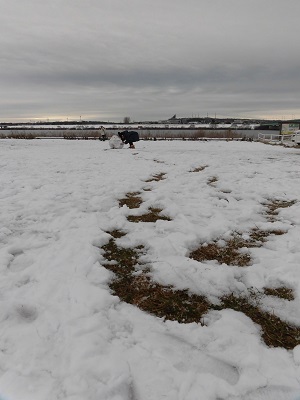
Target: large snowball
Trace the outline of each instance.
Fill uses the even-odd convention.
[[[121,139],[117,135],[113,135],[110,139],[109,141],[109,145],[111,149],[122,149],[124,145],[124,144]]]

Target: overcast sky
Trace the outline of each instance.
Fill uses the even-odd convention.
[[[84,119],[121,122],[127,115],[134,121],[170,118],[175,113],[178,117],[191,116],[211,116],[300,118],[300,0],[49,0],[0,0],[0,121]]]

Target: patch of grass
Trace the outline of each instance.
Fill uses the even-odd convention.
[[[255,228],[251,230],[247,239],[243,238],[242,234],[235,232],[231,238],[225,241],[225,245],[221,247],[218,243],[218,240],[208,244],[203,245],[190,253],[189,257],[201,262],[207,260],[217,260],[220,264],[224,263],[228,265],[233,265],[242,267],[251,265],[251,257],[249,253],[241,253],[238,249],[247,248],[261,247],[268,237],[272,234],[280,235],[286,232],[279,230],[265,231]]]
[[[137,306],[141,309],[149,313],[168,320],[173,320],[184,323],[196,322],[201,324],[201,319],[208,310],[210,305],[204,297],[191,294],[186,290],[176,290],[170,286],[164,286],[153,282],[147,274],[147,269],[141,270],[137,273],[135,268],[139,260],[139,256],[144,249],[143,245],[134,248],[126,249],[117,246],[113,238],[102,248],[105,251],[104,256],[109,262],[104,266],[114,273],[115,277],[111,282],[109,286],[118,297],[123,301]]]
[[[134,248],[122,248],[117,245],[114,238],[111,238],[107,244],[103,246],[104,256],[108,262],[104,264],[106,268],[113,272],[115,276],[112,280],[109,285],[114,294],[116,295],[123,301],[136,306],[142,310],[158,317],[183,323],[189,323],[194,322],[203,324],[203,317],[210,310],[218,310],[231,309],[245,314],[255,323],[261,325],[262,338],[268,347],[282,347],[286,349],[291,349],[300,344],[300,328],[289,324],[283,321],[275,315],[261,310],[257,304],[253,303],[253,299],[256,301],[260,294],[250,289],[248,297],[236,296],[232,294],[222,297],[220,305],[211,305],[204,296],[191,294],[186,290],[177,290],[171,286],[164,286],[152,281],[148,274],[149,268],[144,268],[137,271],[137,266],[141,267],[139,260],[140,254],[144,252],[144,246],[138,246]]]
[[[286,200],[271,199],[265,204],[267,208],[266,214],[267,214],[269,220],[273,222],[274,221],[276,220],[276,216],[278,215],[280,207],[281,208],[287,208],[293,205],[298,201],[294,200],[288,201]]]
[[[158,220],[163,220],[170,221],[172,220],[168,217],[160,214],[163,210],[159,208],[151,208],[150,206],[148,213],[138,216],[129,216],[127,217],[128,221],[137,223],[140,222],[155,222]]]
[[[290,288],[284,287],[279,287],[277,288],[264,288],[263,290],[265,295],[272,296],[273,296],[290,301],[294,300],[295,298],[293,292],[294,291]]]
[[[160,181],[166,179],[166,177],[165,179],[166,173],[158,173],[160,174],[156,174],[152,176],[152,177],[145,181],[146,182]]]
[[[272,347],[282,347],[286,349],[292,349],[300,344],[300,328],[289,324],[283,321],[278,317],[273,314],[263,311],[257,306],[252,304],[246,297],[237,297],[232,294],[221,298],[222,303],[221,306],[214,306],[214,309],[221,309],[228,308],[245,314],[255,323],[261,325],[262,337],[267,346]]]
[[[139,192],[130,192],[128,193],[127,193],[125,198],[119,200],[119,205],[121,208],[124,204],[125,205],[130,209],[139,208],[143,201],[141,197],[138,195],[142,194]]]
[[[109,234],[113,237],[117,239],[118,238],[120,238],[126,235],[126,233],[122,231],[118,230],[114,230],[110,231],[105,232]]]
[[[114,239],[110,239],[108,243],[101,248],[105,251],[104,256],[109,262],[113,262],[105,266],[118,275],[122,276],[127,274],[134,271],[134,267],[137,263],[139,258],[139,254],[143,249],[143,247],[129,248],[124,248],[117,246]]]
[[[210,177],[207,182],[208,185],[214,186],[214,184],[218,181],[218,177],[216,176],[212,176],[214,177]]]
[[[267,237],[268,237],[270,233],[267,231],[263,231],[257,228],[256,228],[252,230],[249,236],[250,236],[250,238],[249,242],[255,244],[261,243],[265,242]],[[253,247],[257,247],[259,246],[255,246]]]
[[[286,231],[278,229],[265,231],[260,230],[257,228],[256,228],[252,230],[250,235],[251,239],[255,241],[256,242],[265,242],[268,236],[273,235],[279,236],[285,234],[286,232]]]
[[[204,170],[204,169],[208,167],[208,165],[203,165],[205,166],[202,166],[195,168],[194,169],[189,171],[190,172],[200,172]]]
[[[239,252],[235,246],[232,246],[232,240],[230,244],[229,242],[225,247],[221,247],[216,243],[211,243],[201,247],[191,253],[190,253],[189,257],[198,261],[215,260],[219,262],[220,264],[224,263],[228,265],[234,265],[242,267],[250,265],[251,260],[251,256],[248,254],[243,254]]]
[[[250,240],[249,240],[244,243],[248,244],[247,248],[248,247],[260,247],[267,239],[270,235],[274,235],[278,236],[282,235],[286,233],[287,232],[282,230],[276,229],[278,230],[272,230],[264,231],[257,228],[253,228],[255,229],[252,229],[249,236],[250,236]]]
[[[241,235],[236,233],[232,238],[226,241],[224,246],[220,246],[217,241],[201,246],[195,250],[190,253],[189,257],[198,261],[215,260],[222,264],[223,263],[230,265],[234,265],[242,267],[250,265],[251,261],[251,256],[247,253],[240,253],[239,249],[243,247],[249,247],[245,245],[249,242],[242,239]]]
[[[114,283],[112,288],[118,291],[118,296],[123,300],[132,304],[149,313],[161,318],[168,320],[178,321],[180,323],[188,323],[195,322],[200,323],[204,315],[208,311],[210,306],[208,302],[204,297],[191,294],[186,290],[176,290],[170,286],[165,286],[152,282],[150,278],[144,274],[139,274],[126,282],[119,280]]]

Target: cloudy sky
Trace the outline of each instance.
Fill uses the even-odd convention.
[[[300,118],[300,0],[50,0],[0,0],[0,121],[71,120],[87,119],[120,122],[127,115],[134,121],[170,118],[175,112],[178,117],[191,116],[211,116]]]

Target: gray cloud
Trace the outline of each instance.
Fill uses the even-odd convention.
[[[0,83],[1,87],[0,120],[61,117],[85,115],[87,119],[122,119],[126,114],[137,120],[143,119],[166,118],[169,114],[188,115],[213,113],[236,116],[281,116],[287,113],[300,117],[297,95],[300,89],[299,71],[300,59],[297,43],[300,29],[298,19],[300,4],[299,0],[250,0],[213,0],[191,0],[184,2],[177,0],[85,0],[53,0],[47,4],[34,0],[12,0],[8,2],[0,0],[2,13],[0,17]]]

